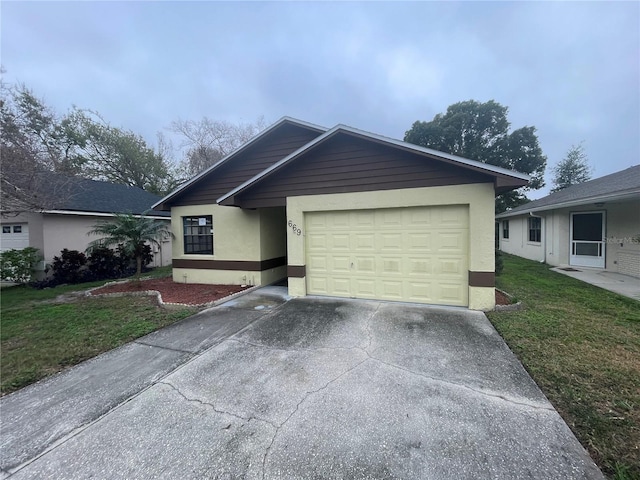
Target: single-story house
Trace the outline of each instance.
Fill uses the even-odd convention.
[[[285,117],[157,203],[154,208],[170,210],[173,234],[173,275],[176,282],[266,285],[287,277],[290,296],[321,295],[464,306],[474,309],[494,308],[494,195],[527,185],[526,175],[341,125],[328,129],[302,121]]]
[[[40,188],[48,190],[41,194],[51,200],[52,208],[39,211],[16,212],[4,211],[0,212],[0,251],[11,249],[20,249],[30,246],[39,249],[44,259],[38,269],[44,269],[45,265],[52,262],[54,256],[59,256],[62,249],[77,250],[84,253],[90,242],[98,238],[87,234],[98,221],[107,220],[115,213],[130,213],[139,215],[148,211],[147,216],[169,223],[171,218],[167,212],[151,210],[160,197],[136,187],[56,174],[48,173],[46,182],[39,182]],[[161,242],[161,248],[153,247],[154,260],[151,265],[156,266],[171,264],[171,240],[170,236]]]
[[[590,267],[608,270],[640,278],[640,164],[627,169],[564,189],[496,216],[499,223],[500,249],[505,252],[560,267]]]

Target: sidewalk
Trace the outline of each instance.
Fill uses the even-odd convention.
[[[615,272],[585,267],[556,267],[551,270],[616,293],[640,301],[640,279]]]

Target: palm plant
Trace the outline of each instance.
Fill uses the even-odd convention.
[[[87,235],[98,235],[103,237],[93,241],[89,245],[88,250],[103,247],[108,247],[120,245],[124,252],[136,259],[136,278],[140,278],[145,243],[160,246],[161,239],[171,234],[165,223],[142,215],[136,216],[127,213],[123,214],[115,213],[112,220],[97,222]]]

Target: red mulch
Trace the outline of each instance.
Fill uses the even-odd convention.
[[[510,299],[504,294],[496,289],[495,293],[496,305],[509,305],[512,303]]]
[[[90,292],[95,295],[110,293],[117,293],[138,292],[150,290],[155,290],[160,292],[163,302],[168,303],[175,303],[193,305],[199,305],[209,303],[249,288],[250,286],[228,285],[191,284],[177,283],[170,277],[142,280],[140,282],[132,281],[103,287]]]

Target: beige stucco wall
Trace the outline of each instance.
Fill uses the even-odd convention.
[[[51,214],[43,214],[43,221],[42,228],[44,239],[44,255],[46,262],[52,262],[54,256],[59,256],[62,249],[77,250],[84,253],[89,243],[101,237],[86,234],[99,222],[108,222],[111,216],[102,216]],[[152,248],[154,259],[150,266],[170,265],[171,261],[171,238],[167,238],[162,244],[161,248]]]
[[[494,261],[494,192],[492,184],[462,185],[337,194],[291,197],[287,198],[287,221],[303,229],[305,212],[408,207],[421,206],[454,205],[468,205],[470,222],[469,227],[469,270],[477,272],[493,272],[495,267]],[[298,236],[293,228],[287,228],[288,265],[305,265],[305,232]],[[493,287],[469,287],[469,308],[481,310],[489,310],[495,307],[495,295]],[[289,293],[293,296],[306,296],[306,280],[302,278],[289,278]]]
[[[260,214],[258,210],[243,210],[239,208],[214,205],[194,205],[190,206],[171,207],[171,225],[174,236],[173,243],[173,259],[206,260],[260,260]],[[186,216],[203,216],[212,214],[212,219],[214,234],[214,255],[202,255],[184,254],[183,222],[182,218]]]
[[[174,234],[173,251],[173,259],[198,260],[258,261],[281,257],[286,255],[285,219],[284,208],[274,208],[255,210],[244,210],[239,208],[216,205],[194,205],[188,206],[172,207],[172,230]],[[286,265],[262,271],[173,268],[173,277],[175,282],[217,284],[238,284],[261,285],[268,284],[286,277]],[[214,235],[214,255],[202,255],[184,254],[183,224],[182,217],[199,215],[212,215]]]
[[[274,208],[259,209],[260,217],[260,242],[261,258],[263,260],[282,257],[287,255],[287,239],[286,210],[283,206]]]

